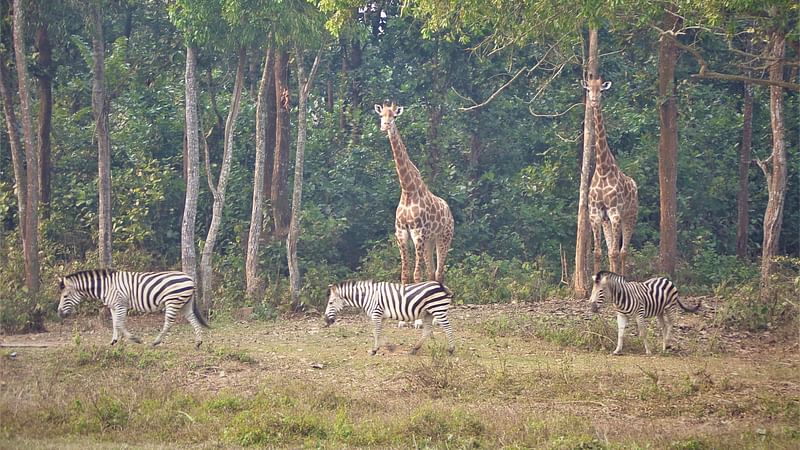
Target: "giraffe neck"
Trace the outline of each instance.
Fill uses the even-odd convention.
[[[410,159],[395,123],[391,123],[389,130],[389,137],[398,176],[403,193],[422,193],[426,188],[419,171]]]
[[[595,168],[595,172],[601,176],[605,176],[607,174],[618,170],[616,161],[608,146],[602,113],[601,105],[598,105],[593,108],[594,112],[595,132],[596,163]]]

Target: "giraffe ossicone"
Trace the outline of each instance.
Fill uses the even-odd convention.
[[[446,257],[452,240],[454,229],[454,220],[448,204],[441,198],[433,194],[423,180],[419,171],[410,159],[397,127],[396,118],[402,115],[404,108],[393,103],[386,102],[382,105],[376,103],[374,107],[381,119],[381,130],[388,135],[401,189],[400,200],[396,211],[395,226],[395,237],[401,254],[401,283],[408,283],[408,243],[409,239],[413,242],[415,250],[415,260],[413,282],[423,281],[422,265],[423,261],[427,272],[427,279],[443,282]],[[434,272],[433,259],[434,249],[436,254],[436,264]]]

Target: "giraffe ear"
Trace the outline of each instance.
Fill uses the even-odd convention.
[[[374,107],[376,113],[380,115],[382,112],[383,107],[379,104],[375,104]]]
[[[589,89],[588,85],[585,80],[581,80],[581,85],[583,88],[583,89],[587,90]]]
[[[610,88],[612,83],[610,82],[612,81],[607,81],[602,84],[601,89],[602,90],[604,91]]]
[[[395,117],[401,116],[404,110],[404,107],[400,106],[397,106],[396,108]]]

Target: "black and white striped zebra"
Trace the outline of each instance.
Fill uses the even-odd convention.
[[[673,324],[675,320],[675,308],[676,304],[686,312],[696,312],[700,305],[690,308],[681,303],[676,286],[668,278],[658,277],[641,282],[626,281],[622,276],[612,272],[600,271],[593,278],[594,284],[590,302],[592,312],[597,312],[606,298],[610,298],[617,313],[618,334],[617,347],[612,354],[619,355],[622,349],[624,333],[629,317],[635,315],[640,336],[643,341],[646,353],[651,354],[647,341],[647,330],[644,319],[656,316],[661,327],[663,338],[662,351],[666,351],[669,345]]]
[[[113,330],[111,346],[118,341],[120,332],[125,338],[141,344],[140,339],[129,332],[125,326],[126,315],[129,309],[145,312],[154,312],[162,309],[166,312],[164,326],[152,345],[159,345],[169,329],[174,323],[179,313],[183,314],[194,328],[196,347],[202,344],[202,327],[209,327],[198,310],[194,299],[195,285],[193,279],[185,273],[176,271],[158,272],[130,272],[107,269],[96,269],[77,272],[60,279],[59,285],[61,292],[58,314],[63,318],[72,314],[79,303],[86,298],[99,299],[108,307],[111,313]]]
[[[368,315],[374,326],[374,345],[369,354],[375,355],[379,347],[383,321],[388,318],[409,322],[421,318],[423,330],[421,338],[411,350],[411,354],[415,354],[430,335],[434,318],[445,331],[448,342],[448,351],[452,354],[455,348],[455,341],[447,313],[453,296],[449,289],[439,282],[431,281],[404,285],[396,283],[365,281],[348,281],[330,286],[325,316],[327,325],[334,323],[338,312],[346,305],[359,307]]]

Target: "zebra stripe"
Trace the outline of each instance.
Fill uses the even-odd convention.
[[[194,328],[196,347],[202,343],[202,327],[209,327],[198,310],[194,298],[195,285],[193,279],[185,273],[176,271],[160,272],[130,272],[107,269],[96,269],[77,272],[60,279],[59,285],[61,292],[58,313],[61,318],[69,316],[84,298],[100,299],[111,311],[113,333],[110,344],[114,345],[118,341],[120,332],[127,339],[140,344],[140,339],[129,332],[125,326],[125,320],[129,309],[144,312],[153,312],[164,309],[165,313],[164,326],[152,345],[159,345],[169,329],[174,323],[179,313],[183,314]]]
[[[409,322],[422,318],[422,336],[412,349],[410,354],[415,354],[432,332],[432,323],[434,319],[445,331],[448,342],[448,351],[452,354],[455,348],[455,343],[450,322],[447,315],[453,295],[443,284],[433,281],[405,285],[396,283],[365,281],[348,281],[330,286],[325,316],[327,325],[334,323],[338,312],[346,305],[359,307],[369,316],[374,326],[374,345],[370,352],[374,356],[379,348],[383,322],[388,318]]]
[[[622,276],[612,272],[602,271],[597,273],[593,279],[594,284],[590,302],[592,312],[597,312],[604,302],[606,297],[610,298],[617,313],[618,334],[617,347],[612,354],[616,355],[620,354],[623,344],[624,331],[630,316],[635,316],[640,336],[643,341],[647,355],[651,353],[647,341],[647,329],[643,319],[647,318],[656,317],[661,328],[663,338],[662,351],[666,351],[669,345],[673,324],[675,320],[675,305],[688,312],[694,312],[698,310],[699,304],[692,308],[686,307],[679,299],[677,288],[669,279],[662,277],[653,278],[642,282],[626,281]]]

